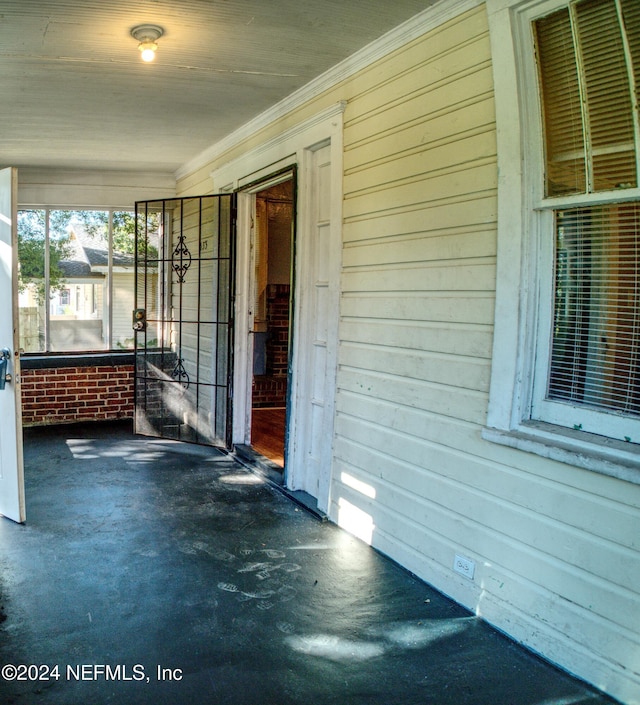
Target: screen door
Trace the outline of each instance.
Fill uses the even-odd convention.
[[[233,256],[235,233],[235,194],[217,195],[136,202],[136,295],[132,323],[135,334],[135,433],[202,444],[231,447],[231,385],[233,342]]]

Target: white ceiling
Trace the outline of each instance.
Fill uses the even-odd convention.
[[[171,173],[244,123],[367,44],[434,3],[429,0],[0,0],[0,166],[135,170]],[[141,62],[136,42],[130,35],[131,28],[142,23],[160,24],[165,30],[153,65]]]

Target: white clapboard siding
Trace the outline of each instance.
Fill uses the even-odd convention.
[[[128,272],[113,272],[113,291],[112,320],[113,328],[112,335],[114,347],[133,347],[132,313],[134,308],[134,277],[133,268]]]
[[[378,345],[394,345],[408,349],[434,352],[438,351],[454,355],[462,355],[490,359],[492,339],[490,327],[477,324],[426,323],[395,322],[387,324],[383,320],[372,322],[364,320],[360,323],[350,319],[343,321],[341,328],[343,341],[359,342],[373,346]]]
[[[461,356],[452,357],[437,353],[403,349],[393,346],[372,348],[368,345],[345,342],[342,347],[341,361],[344,366],[356,369],[385,370],[390,374],[405,377],[410,377],[427,382],[435,382],[465,389],[473,389],[477,387],[477,391],[487,391],[489,382],[489,371],[485,361],[478,358]],[[446,362],[444,373],[438,372],[443,366]]]
[[[346,507],[368,520],[361,535],[379,549],[532,649],[627,702],[638,705],[640,636],[631,616],[639,614],[640,487],[481,439],[487,411],[496,282],[497,161],[491,51],[486,10],[482,5],[437,27],[350,76],[217,155],[213,162],[180,179],[179,193],[208,192],[211,172],[340,101],[345,101],[343,164],[343,223],[338,368],[334,437],[320,440],[333,448],[330,518],[346,526]],[[454,555],[463,553],[477,564],[473,581],[453,572]]]
[[[81,208],[112,208],[133,209],[134,202],[152,198],[171,197],[175,194],[175,182],[173,174],[158,172],[116,171],[99,171],[40,168],[21,168],[19,178],[19,203],[26,205],[45,205],[60,204]]]
[[[371,221],[375,218],[376,238],[385,237],[391,234],[423,232],[419,228],[419,223],[438,223],[438,228],[455,228],[489,223],[495,225],[496,205],[493,188],[487,192],[481,192],[455,197],[449,195],[428,203],[422,203],[409,209],[402,209],[385,213],[367,214],[352,217],[344,234],[345,243],[363,239],[371,238]]]
[[[473,296],[464,292],[430,292],[389,293],[385,292],[345,293],[342,298],[341,313],[345,320],[357,315],[361,320],[363,308],[369,307],[368,319],[391,319],[395,321],[412,320],[416,305],[420,306],[423,317],[432,322],[468,323],[472,321],[482,326],[491,326],[494,318],[494,298],[491,291],[482,296],[475,292]]]
[[[638,492],[624,499],[614,480],[481,441],[480,430],[486,418],[492,345],[495,282],[497,169],[491,63],[486,20],[481,8],[439,28],[378,64],[353,85],[345,115],[343,263],[338,387],[331,517],[340,522],[345,502],[367,516],[372,543],[527,644],[601,687],[629,677],[640,641],[627,616],[638,609]],[[457,552],[470,557],[477,565],[473,582],[460,577],[451,570]]]
[[[204,385],[215,384],[217,344],[217,264],[205,258],[218,256],[217,247],[218,208],[216,204],[200,203],[199,199],[185,202],[182,212],[177,206],[172,213],[172,233],[171,248],[175,247],[181,234],[193,258],[181,285],[177,284],[177,275],[172,276],[171,299],[175,318],[178,319],[178,309],[181,305],[182,324],[171,331],[172,348],[179,353],[184,367],[191,381]],[[192,385],[185,394],[195,405],[195,395],[199,393],[201,410],[206,416],[210,411],[211,395]]]

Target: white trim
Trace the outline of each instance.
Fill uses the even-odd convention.
[[[251,227],[252,193],[259,188],[248,186],[264,176],[265,179],[281,168],[295,164],[299,167],[297,176],[300,207],[297,214],[296,279],[294,326],[305,319],[300,307],[304,303],[306,282],[301,267],[303,257],[303,240],[309,229],[308,216],[304,211],[305,195],[309,188],[308,158],[310,153],[326,144],[331,144],[332,222],[332,245],[339,258],[341,253],[343,120],[344,102],[339,102],[334,105],[226,164],[212,173],[214,191],[239,189],[236,260],[236,292],[234,369],[233,444],[244,444],[248,442],[251,396],[249,364],[252,358],[249,339],[250,321],[249,311],[251,270]],[[299,337],[295,331],[292,348],[293,370],[291,381],[288,438],[285,453],[287,459],[286,482],[290,486],[289,469],[299,462],[304,462],[299,453],[299,434],[304,432],[304,421],[297,409],[298,400],[304,396],[304,380],[297,370],[298,360],[303,358]],[[329,506],[331,482],[330,469],[326,487],[321,488],[318,498],[318,507],[323,510]],[[338,315],[331,321],[333,342],[337,346]],[[338,286],[339,266],[335,285]],[[333,361],[337,366],[337,355]]]
[[[498,186],[496,298],[490,398],[487,423],[491,427],[510,430],[517,421],[520,407],[520,370],[522,363],[518,353],[523,349],[521,322],[524,310],[520,302],[522,288],[524,235],[523,209],[513,206],[523,202],[524,182],[522,156],[522,137],[520,121],[514,117],[522,114],[516,70],[517,61],[510,10],[503,7],[505,0],[488,0],[487,5],[493,66],[497,133]]]
[[[638,472],[640,468],[640,459],[633,445],[619,441],[541,422],[532,422],[518,426],[517,430],[505,431],[493,428],[483,428],[482,437],[486,440],[534,454],[636,484],[640,483]]]
[[[267,178],[271,173],[298,163],[301,149],[307,149],[327,139],[327,134],[334,134],[336,126],[340,125],[340,134],[342,130],[342,115],[346,107],[346,101],[339,101],[308,119],[294,126],[211,172],[215,192],[224,189],[239,189],[245,184],[257,181],[263,176]]]
[[[250,440],[252,380],[250,362],[253,358],[252,336],[248,334],[252,327],[252,318],[249,304],[250,296],[252,260],[251,249],[251,233],[254,214],[254,203],[253,194],[246,192],[238,193],[237,212],[236,243],[236,280],[234,322],[233,407],[232,422],[232,444],[248,444]]]
[[[447,21],[482,4],[484,0],[440,0],[361,49],[323,73],[222,139],[182,166],[175,173],[176,181],[183,178],[212,162],[219,156],[292,111],[360,71],[364,68]]]

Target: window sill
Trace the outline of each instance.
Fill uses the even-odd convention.
[[[22,353],[20,357],[20,369],[48,369],[66,367],[87,367],[110,366],[133,364],[135,359],[133,350],[126,351],[108,351],[89,353]]]
[[[486,427],[482,431],[482,436],[485,440],[517,449],[636,484],[640,484],[640,446],[584,432],[544,423],[532,422],[523,423],[514,430],[504,430]]]

